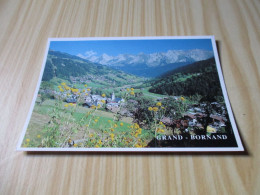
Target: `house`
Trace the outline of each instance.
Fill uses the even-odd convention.
[[[92,106],[98,106],[98,105],[97,101],[93,102],[86,102],[81,105],[84,107],[90,108]]]
[[[102,99],[102,96],[98,95],[91,95],[91,97],[93,101],[100,100]]]
[[[107,105],[106,105],[108,109],[114,107],[118,108],[119,106],[119,104],[114,102],[109,102],[111,103],[107,103]]]
[[[170,126],[174,124],[174,121],[169,117],[163,117],[161,120],[161,122],[165,124],[166,126]]]
[[[77,99],[72,97],[71,98],[67,98],[66,101],[68,103],[76,103],[77,101]]]
[[[88,95],[85,99],[85,103],[86,102],[90,103],[92,100],[93,99],[89,96]]]
[[[120,104],[118,103],[124,102],[124,99],[120,98],[116,98],[114,93],[113,91],[111,98],[112,99],[108,99],[108,103],[115,103]]]
[[[213,120],[213,122],[225,123],[226,120],[228,120],[224,117],[216,115],[210,115],[210,118],[214,119]]]

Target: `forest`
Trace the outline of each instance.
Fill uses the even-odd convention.
[[[166,95],[171,95],[178,96],[182,95],[187,96],[191,96],[197,94],[202,96],[206,96],[211,93],[214,97],[222,96],[222,92],[220,87],[220,83],[218,75],[214,58],[210,58],[210,59],[202,61],[197,62],[183,67],[170,71],[151,81],[150,82],[151,87],[149,90],[149,92],[161,94]]]

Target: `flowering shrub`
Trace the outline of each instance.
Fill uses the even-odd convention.
[[[77,97],[77,103],[64,103],[60,95],[56,100],[54,104],[48,112],[50,119],[48,123],[43,126],[45,127],[41,130],[42,134],[35,137],[31,135],[26,135],[23,143],[23,147],[98,147],[145,147],[151,136],[150,131],[146,130],[145,131],[136,123],[132,124],[120,120],[124,117],[121,114],[124,103],[120,103],[117,111],[107,121],[101,112],[105,112],[100,110],[106,107],[106,101],[101,99],[102,105],[93,105],[83,114],[79,113],[82,108],[78,103],[83,101],[85,96],[87,96],[91,93],[91,89],[86,85],[84,85],[85,89],[81,90],[74,87],[70,87],[64,82],[58,86],[59,93],[66,94],[66,98],[72,96]],[[122,99],[127,101],[131,98],[135,97],[135,92],[134,88],[127,88],[125,92],[122,96]],[[105,98],[107,94],[103,93],[101,96]],[[84,92],[88,91],[88,93]]]

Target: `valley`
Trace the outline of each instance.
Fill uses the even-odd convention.
[[[43,76],[32,118],[23,144],[28,147],[34,146],[41,147],[149,147],[154,144],[160,146],[161,142],[153,141],[157,136],[172,135],[205,135],[231,132],[229,121],[221,89],[215,62],[213,58],[187,64],[179,64],[169,69],[157,71],[157,77],[153,77],[148,71],[150,77],[141,76],[143,70],[129,66],[133,74],[110,66],[98,64],[76,56],[54,51],[49,51]],[[170,147],[179,147],[185,144],[191,144],[182,142],[176,143],[170,143]],[[44,122],[38,119],[44,117]],[[43,139],[32,138],[36,136]],[[28,139],[33,141],[26,143]],[[150,70],[154,72],[155,68]]]

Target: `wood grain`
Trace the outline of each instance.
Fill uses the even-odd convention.
[[[1,112],[0,119],[1,123],[0,128],[0,194],[149,194],[260,194],[260,136],[259,132],[260,98],[260,54],[260,1],[226,0],[199,0],[173,1],[131,0],[127,1],[119,0],[72,1],[34,0],[23,1],[17,0],[0,0],[0,108]],[[78,153],[35,153],[15,152],[16,145],[21,134],[32,99],[39,75],[48,37],[82,37],[105,36],[167,36],[185,35],[215,35],[218,45],[223,72],[230,100],[239,129],[248,153],[239,155],[231,154],[132,154],[122,154],[112,153],[108,154]]]

